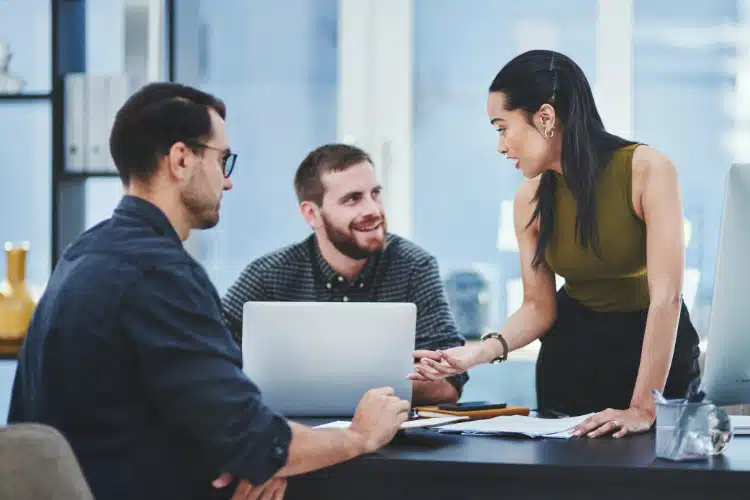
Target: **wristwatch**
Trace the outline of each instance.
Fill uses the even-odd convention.
[[[507,360],[508,352],[509,349],[506,341],[500,333],[494,332],[489,332],[481,336],[480,342],[484,342],[489,339],[496,339],[502,344],[503,348],[503,353],[501,356],[497,357],[490,361],[490,364],[495,364],[500,363]]]

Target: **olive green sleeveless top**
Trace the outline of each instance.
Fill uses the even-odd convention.
[[[630,311],[648,308],[649,302],[646,261],[646,225],[635,213],[632,201],[632,157],[637,144],[621,148],[615,152],[608,168],[601,172],[596,190],[596,210],[601,259],[589,248],[583,249],[578,245],[575,232],[576,206],[575,201],[561,174],[556,173],[556,189],[554,231],[546,251],[546,259],[550,268],[565,279],[565,288],[568,295],[590,309],[598,311]]]

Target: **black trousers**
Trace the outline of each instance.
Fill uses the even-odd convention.
[[[647,310],[628,312],[599,312],[589,309],[567,295],[563,286],[557,294],[557,319],[550,331],[541,338],[541,348],[536,366],[537,409],[547,412],[557,412],[573,416],[600,411],[607,408],[627,409],[630,405],[639,367],[647,316]],[[690,320],[688,311],[683,301],[673,358],[664,393],[667,398],[682,397],[690,383],[700,376],[698,335]]]

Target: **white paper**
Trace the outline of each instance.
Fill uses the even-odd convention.
[[[523,435],[534,438],[541,437],[564,439],[572,437],[572,430],[594,413],[579,416],[556,419],[546,419],[517,415],[496,417],[487,419],[456,423],[439,427],[439,432],[449,432],[476,435]]]
[[[445,416],[447,417],[426,418],[407,421],[401,424],[400,428],[405,429],[427,427],[437,426],[468,419],[468,416]],[[345,429],[349,427],[351,423],[350,421],[335,421],[317,426],[315,428],[330,428]]]
[[[731,415],[730,417],[733,429],[735,435],[750,435],[750,415]]]
[[[750,427],[750,415],[730,415],[731,422],[734,428],[746,428]]]

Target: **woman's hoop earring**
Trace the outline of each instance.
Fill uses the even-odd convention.
[[[544,132],[544,134],[545,138],[550,139],[554,136],[554,130],[550,129],[546,129]]]

